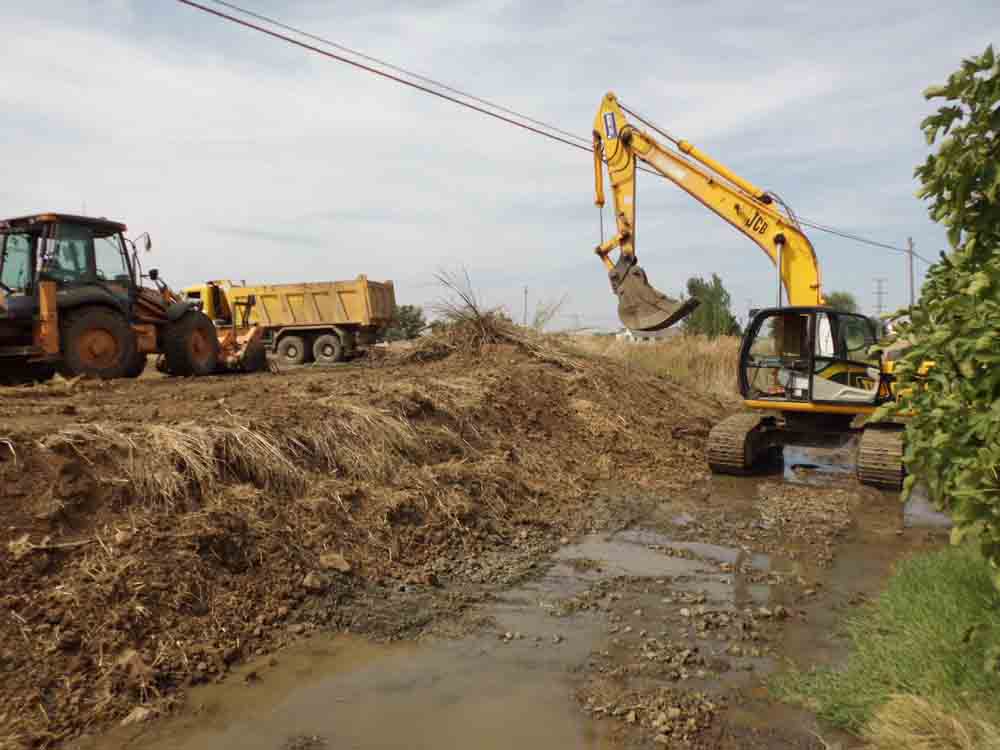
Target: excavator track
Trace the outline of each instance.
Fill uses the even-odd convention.
[[[902,459],[903,453],[903,430],[896,426],[889,425],[883,426],[872,425],[865,428],[860,439],[857,460],[857,477],[864,484],[895,490],[901,489],[905,473]]]
[[[759,437],[764,417],[759,414],[736,414],[717,424],[710,432],[707,448],[708,463],[713,472],[727,474],[745,474],[750,471],[759,453]]]

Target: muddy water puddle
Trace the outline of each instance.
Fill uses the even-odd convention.
[[[279,653],[271,665],[267,659],[241,667],[224,683],[193,690],[185,714],[147,727],[122,729],[101,740],[99,747],[195,750],[236,747],[248,750],[273,750],[313,742],[333,748],[578,748],[614,747],[605,724],[590,720],[577,704],[575,691],[581,675],[600,661],[616,662],[613,652],[634,634],[687,643],[686,636],[671,633],[677,625],[687,630],[685,616],[767,602],[767,587],[750,589],[742,582],[741,563],[765,575],[771,560],[718,546],[674,542],[650,531],[628,530],[609,537],[591,536],[561,550],[546,573],[536,581],[502,593],[482,612],[495,623],[490,631],[455,641],[437,640],[405,645],[376,645],[351,636],[317,637]],[[685,677],[698,684],[710,682],[708,671],[694,666]],[[698,649],[693,629],[690,647]]]
[[[900,537],[898,504],[891,501],[861,510],[855,533],[842,541],[834,566],[824,572],[783,556],[760,554],[742,546],[679,539],[646,527],[588,536],[555,552],[545,573],[529,583],[498,593],[475,614],[491,624],[460,640],[426,639],[417,643],[380,645],[347,635],[318,636],[239,668],[223,683],[192,689],[187,707],[180,715],[158,722],[123,728],[79,748],[202,750],[231,747],[246,750],[317,750],[321,748],[520,748],[526,750],[624,747],[620,722],[599,718],[586,691],[604,678],[639,689],[663,685],[720,696],[741,695],[728,706],[727,726],[756,737],[759,732],[775,733],[776,740],[746,747],[814,747],[815,722],[809,716],[768,702],[761,680],[790,659],[803,664],[843,659],[845,643],[835,636],[840,616],[862,596],[877,590],[894,560],[916,546],[916,531]],[[735,518],[750,516],[759,480],[713,480],[711,498]],[[666,509],[665,529],[695,527],[719,506]]]

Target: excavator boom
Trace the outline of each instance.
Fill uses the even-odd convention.
[[[794,305],[819,305],[823,303],[818,262],[811,244],[793,218],[778,208],[772,196],[734,173],[686,141],[675,139],[673,148],[664,146],[651,135],[631,125],[615,95],[609,92],[603,99],[594,122],[595,204],[604,206],[604,168],[605,164],[614,200],[617,233],[595,250],[608,269],[612,287],[619,297],[619,315],[626,326],[638,330],[655,330],[669,326],[693,311],[698,303],[691,299],[682,304],[668,298],[650,286],[636,260],[635,245],[635,204],[637,163],[641,161],[696,199],[758,245],[777,267],[788,303]],[[617,262],[610,259],[610,252],[616,248],[620,251]]]

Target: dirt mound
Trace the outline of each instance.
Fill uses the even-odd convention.
[[[461,585],[471,558],[507,552],[527,536],[552,540],[590,528],[596,487],[601,480],[627,481],[662,490],[686,487],[706,474],[701,442],[720,409],[717,402],[542,337],[476,336],[455,328],[422,342],[404,357],[359,366],[180,381],[156,377],[129,382],[60,384],[7,391],[0,396],[9,415],[0,444],[0,482],[2,486],[0,557],[0,664],[6,677],[0,685],[0,746],[48,747],[112,721],[169,710],[188,684],[220,678],[237,659],[267,650],[304,627],[357,625],[352,599],[374,585]]]

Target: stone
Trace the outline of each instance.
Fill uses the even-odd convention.
[[[151,718],[154,713],[152,709],[141,706],[136,706],[121,722],[122,727],[146,721]]]
[[[302,585],[307,591],[314,592],[321,592],[326,588],[326,584],[320,575],[314,571],[309,573],[303,578]]]
[[[351,571],[351,565],[340,553],[334,552],[328,552],[321,555],[319,561],[321,568],[325,570],[332,570],[343,573],[347,573]]]

